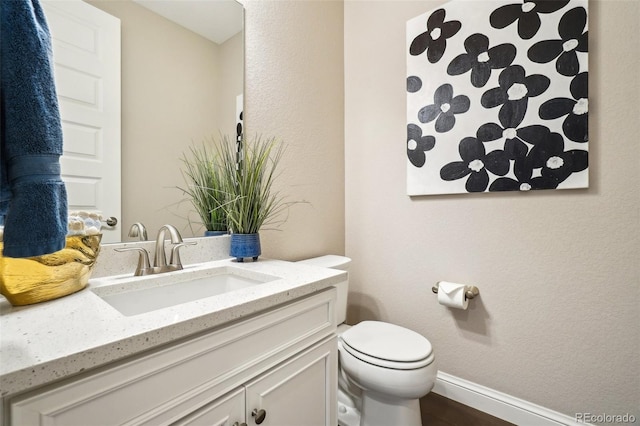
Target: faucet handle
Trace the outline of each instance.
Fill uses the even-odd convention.
[[[173,245],[171,249],[169,265],[174,269],[178,270],[183,268],[181,262],[179,254],[179,249],[184,246],[189,245],[195,245],[198,243],[194,241],[192,242],[184,242]]]
[[[153,269],[151,268],[149,258],[149,254],[147,250],[143,248],[139,247],[131,247],[127,248],[114,249],[116,251],[120,252],[133,251],[138,251],[139,255],[137,267],[135,271],[134,276],[139,276],[151,274],[153,273]]]

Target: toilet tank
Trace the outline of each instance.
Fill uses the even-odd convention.
[[[341,270],[348,272],[351,259],[345,256],[333,255],[322,256],[298,261],[301,263],[322,267]],[[349,282],[348,275],[345,280],[335,285],[337,292],[337,301],[336,305],[337,319],[337,325],[341,324],[346,321],[347,301]]]

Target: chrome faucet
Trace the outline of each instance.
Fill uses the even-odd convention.
[[[131,237],[139,237],[140,241],[146,241],[148,240],[147,233],[145,226],[141,223],[139,222],[135,222],[137,223],[132,224],[129,230],[128,236]]]
[[[170,224],[166,224],[161,227],[158,232],[155,247],[154,267],[150,267],[149,254],[146,249],[139,247],[129,247],[115,250],[120,252],[129,251],[139,251],[139,256],[138,265],[134,274],[135,276],[155,274],[179,270],[183,269],[179,254],[179,249],[186,245],[193,245],[197,242],[183,242],[182,238],[178,230]],[[165,248],[165,236],[168,231],[173,248],[171,248],[169,264],[167,264]],[[131,229],[136,228],[136,231],[143,231],[140,235],[146,235],[146,231],[141,223],[135,223]],[[141,227],[135,226],[140,225]]]
[[[165,249],[164,244],[166,231],[168,231],[171,239],[171,243],[175,245],[182,244],[183,242],[182,238],[178,230],[173,226],[169,224],[165,224],[159,229],[156,240],[154,262],[154,271],[157,270],[157,273],[182,269],[182,265],[178,262],[167,265]]]

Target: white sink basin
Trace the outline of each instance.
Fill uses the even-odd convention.
[[[140,277],[124,276],[99,279],[93,280],[91,291],[125,316],[132,316],[243,289],[279,279],[278,277],[246,270],[230,266],[220,266],[204,269],[184,270]]]

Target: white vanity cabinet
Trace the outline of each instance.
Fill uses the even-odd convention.
[[[83,374],[8,399],[9,423],[16,426],[37,425],[83,426],[112,425],[226,425],[301,426],[305,425],[330,426],[337,424],[336,404],[337,398],[337,356],[335,308],[335,288],[329,288],[315,294],[213,330]]]

